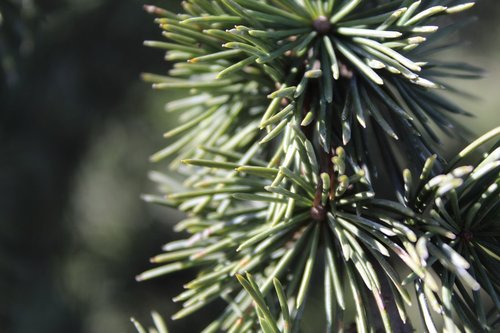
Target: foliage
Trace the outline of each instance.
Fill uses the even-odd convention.
[[[185,15],[146,5],[146,10],[158,16],[156,20],[170,42],[148,41],[144,44],[168,50],[166,59],[175,63],[168,76],[145,74],[143,79],[152,82],[155,89],[182,90],[187,96],[166,105],[169,112],[180,112],[182,124],[164,135],[180,139],[151,157],[156,162],[175,155],[171,166],[186,178],[182,184],[157,172],[154,176],[166,196],[146,195],[145,200],[181,209],[189,215],[175,229],[189,232],[190,238],[169,243],[151,262],[162,264],[137,276],[140,281],[188,268],[199,268],[199,274],[174,301],[183,301],[183,308],[172,318],[181,319],[220,298],[227,302],[226,310],[203,331],[249,332],[260,327],[263,332],[298,331],[315,276],[322,276],[327,331],[344,332],[352,314],[358,331],[406,332],[411,329],[412,292],[405,285],[414,284],[423,321],[429,331],[436,331],[429,308],[444,319],[446,330],[493,331],[498,327],[498,258],[496,248],[500,204],[498,199],[499,163],[498,148],[472,167],[454,167],[467,155],[500,136],[498,128],[475,142],[449,163],[439,153],[437,128],[448,133],[466,133],[447,113],[468,114],[439,94],[439,89],[455,90],[442,81],[449,77],[476,77],[480,71],[473,66],[433,60],[430,55],[448,45],[439,42],[461,24],[452,24],[439,28],[447,16],[472,8],[473,3],[460,1],[366,0],[326,1],[268,0],[192,0],[184,3]],[[490,314],[485,307],[480,289],[487,291],[494,304]],[[419,180],[412,177],[424,167]]]
[[[408,277],[402,284],[415,283],[420,308],[429,331],[437,331],[431,320],[429,308],[433,308],[444,317],[446,331],[455,331],[461,327],[474,332],[486,331],[490,328],[498,327],[498,310],[500,306],[498,295],[500,284],[495,276],[499,269],[498,243],[500,210],[499,189],[500,146],[488,153],[477,164],[458,166],[464,158],[485,142],[499,137],[500,127],[472,143],[472,144],[461,152],[437,176],[429,177],[435,158],[428,159],[417,184],[413,185],[409,171],[405,174],[407,191],[405,197],[405,203],[416,212],[425,216],[420,222],[408,221],[421,233],[416,245],[416,249],[422,263],[441,278],[442,288],[435,294],[419,281],[414,281],[415,275]],[[485,304],[493,304],[492,310],[487,312]],[[435,300],[441,296],[441,304]]]
[[[152,320],[153,318],[154,327],[149,328],[146,330],[143,325],[133,318],[131,318],[131,321],[139,333],[168,333],[168,330],[165,323],[163,319],[158,313],[153,311],[151,314]]]

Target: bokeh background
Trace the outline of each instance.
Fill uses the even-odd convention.
[[[45,332],[95,333],[104,332],[134,332],[128,317],[134,316],[147,324],[150,310],[155,309],[167,318],[178,308],[171,300],[192,273],[187,272],[139,284],[133,276],[149,267],[148,258],[158,252],[163,244],[174,237],[170,226],[181,217],[174,211],[145,204],[139,198],[140,194],[155,191],[147,176],[149,170],[162,170],[166,166],[149,164],[148,157],[166,144],[160,135],[176,123],[163,112],[163,105],[171,96],[166,92],[154,92],[138,78],[141,72],[165,73],[168,69],[161,52],[141,47],[144,39],[160,39],[160,33],[150,17],[142,10],[143,0],[0,0],[0,332],[10,333]],[[453,100],[478,116],[460,120],[477,134],[500,125],[500,1],[482,0],[472,11],[478,19],[466,26],[458,37],[463,41],[458,48],[440,54],[444,58],[468,62],[485,68],[486,77],[478,81],[456,81],[456,85],[476,96],[452,95]],[[172,332],[197,332],[217,306],[198,315],[169,325]],[[149,2],[176,11],[179,7],[178,0],[160,0]],[[451,154],[459,148],[453,144],[446,148]]]

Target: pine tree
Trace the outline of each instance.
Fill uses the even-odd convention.
[[[154,163],[173,156],[172,168],[185,178],[182,184],[164,175],[154,174],[163,195],[144,195],[146,201],[177,208],[188,215],[175,228],[192,236],[169,243],[150,261],[160,265],[137,276],[138,282],[196,266],[199,272],[196,278],[185,285],[186,290],[173,299],[184,304],[172,319],[180,319],[221,298],[228,305],[203,332],[312,332],[312,324],[302,320],[309,298],[322,295],[326,332],[411,332],[417,326],[431,332],[489,332],[500,330],[499,273],[500,168],[499,127],[467,145],[458,155],[447,162],[439,140],[443,133],[459,140],[470,140],[470,134],[449,114],[470,115],[441,94],[442,90],[461,92],[445,83],[448,77],[476,77],[481,71],[472,65],[447,62],[432,55],[452,44],[448,36],[468,20],[447,18],[471,8],[475,3],[456,0],[190,0],[183,2],[184,13],[178,14],[157,7],[146,6],[169,41],[146,41],[145,45],[167,50],[166,59],[174,64],[168,76],[144,74],[155,90],[180,90],[185,97],[166,104],[167,112],[180,112],[182,124],[164,135],[177,141],[152,156]]]

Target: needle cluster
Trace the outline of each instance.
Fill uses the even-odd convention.
[[[168,41],[146,41],[145,45],[167,50],[166,59],[174,64],[168,75],[143,74],[156,90],[181,90],[185,97],[166,104],[167,112],[180,112],[181,124],[164,135],[177,140],[150,158],[156,162],[174,156],[171,166],[186,178],[181,184],[162,174],[153,173],[164,195],[144,195],[145,200],[177,208],[188,215],[175,228],[188,233],[190,237],[166,244],[163,252],[150,260],[160,265],[137,276],[140,281],[194,267],[200,272],[174,300],[183,306],[172,318],[183,318],[222,298],[228,305],[203,332],[295,332],[308,329],[301,321],[312,290],[321,290],[324,297],[325,324],[328,332],[344,332],[353,320],[358,332],[411,332],[410,314],[416,306],[425,327],[433,333],[443,321],[447,331],[490,332],[499,327],[498,239],[500,150],[494,148],[477,163],[467,167],[463,158],[485,149],[500,138],[500,129],[495,129],[471,144],[449,163],[439,154],[437,129],[450,133],[460,128],[447,114],[468,114],[439,93],[447,88],[444,77],[477,77],[479,70],[469,65],[432,60],[431,54],[444,46],[439,42],[457,27],[457,23],[442,27],[443,18],[473,7],[473,2],[454,1],[408,0],[383,1],[371,0],[190,0],[183,3],[185,13],[177,14],[147,5]],[[492,307],[483,301],[489,297]]]

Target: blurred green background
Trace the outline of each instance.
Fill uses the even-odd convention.
[[[142,71],[165,73],[168,69],[161,52],[141,47],[144,39],[160,39],[160,33],[150,17],[141,9],[143,1],[132,0],[0,0],[0,333],[47,332],[97,333],[102,332],[134,332],[128,317],[133,316],[144,322],[149,321],[149,311],[155,309],[168,318],[178,307],[171,301],[191,274],[187,272],[140,284],[135,282],[134,276],[149,267],[148,258],[160,251],[161,245],[174,237],[170,226],[181,217],[174,211],[144,204],[139,198],[140,194],[155,191],[147,176],[148,170],[165,170],[165,165],[151,165],[147,157],[163,147],[162,133],[175,124],[162,110],[164,102],[173,97],[167,92],[154,92],[138,78]],[[487,69],[485,78],[478,81],[458,81],[454,83],[478,97],[452,96],[464,108],[476,114],[477,118],[460,120],[478,134],[499,125],[500,87],[500,2],[483,0],[472,10],[479,20],[467,26],[458,37],[464,40],[457,49],[441,54],[444,58],[472,63]],[[174,323],[169,322],[172,332],[196,332],[203,326],[203,319],[199,316]],[[178,9],[178,0],[150,1],[173,11]],[[212,316],[209,309],[201,316]]]

